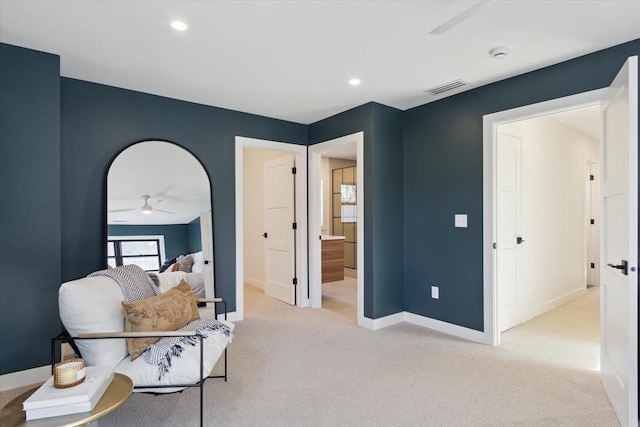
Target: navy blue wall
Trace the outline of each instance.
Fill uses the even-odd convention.
[[[167,259],[173,258],[179,255],[183,255],[194,252],[190,250],[190,240],[189,225],[185,224],[173,224],[169,225],[108,225],[108,236],[135,236],[158,235],[163,235],[165,244],[165,254]]]
[[[128,145],[144,140],[168,140],[184,147],[200,159],[212,182],[217,293],[229,301],[229,310],[235,310],[235,260],[234,145],[235,135],[302,144],[316,143],[364,130],[365,222],[365,316],[376,318],[404,310],[483,331],[482,300],[482,115],[608,86],[627,56],[640,54],[639,40],[487,86],[403,112],[373,102],[308,126],[59,77],[59,57],[0,44],[0,157],[0,194],[3,208],[0,212],[0,258],[12,260],[11,268],[0,269],[0,314],[3,326],[0,341],[13,343],[0,353],[0,374],[47,364],[49,338],[60,330],[57,314],[57,290],[61,281],[75,279],[105,266],[106,204],[105,198],[106,172],[113,158]],[[469,213],[469,229],[453,229],[453,213]],[[15,329],[26,332],[31,340],[17,341],[7,334]],[[440,301],[431,300],[429,288],[434,282],[441,287]]]
[[[369,318],[376,318],[403,311],[403,216],[402,193],[403,182],[402,167],[402,112],[373,102],[309,125],[309,143],[314,144],[362,131],[364,132],[364,165],[357,165],[363,168],[364,179],[365,211],[364,231],[365,235],[364,255],[366,260],[364,271],[364,315]]]
[[[202,250],[201,233],[200,218],[198,217],[188,224],[189,248],[189,253],[194,253]]]
[[[5,262],[0,271],[0,313],[1,317],[0,340],[0,375],[47,364],[50,352],[50,338],[60,331],[57,302],[57,294],[61,276],[60,191],[60,106],[59,57],[0,43],[0,258]]]
[[[483,331],[483,299],[482,230],[483,186],[482,121],[483,115],[605,87],[610,84],[627,57],[640,54],[640,40],[631,42],[486,86],[406,111],[404,115],[404,178],[405,310],[473,329]],[[454,228],[454,213],[468,213],[468,228]],[[430,296],[430,287],[434,283],[440,287],[440,299],[434,301]]]
[[[106,234],[105,193],[106,172],[113,158],[130,144],[144,140],[165,140],[176,143],[193,153],[202,163],[210,178],[213,196],[212,203],[214,211],[215,279],[217,296],[227,299],[230,311],[235,311],[235,217],[234,180],[235,136],[243,136],[305,145],[307,141],[307,127],[303,125],[96,84],[62,77],[61,82],[62,137],[61,141],[62,247],[62,279],[69,280],[84,276],[105,266],[105,251],[104,238]]]

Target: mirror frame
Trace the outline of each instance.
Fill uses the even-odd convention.
[[[128,149],[138,144],[146,142],[162,142],[171,144],[186,151],[201,165],[209,181],[209,193],[211,212],[211,221],[212,241],[211,254],[213,266],[213,288],[214,296],[218,297],[216,289],[217,279],[216,275],[215,236],[215,216],[213,192],[213,183],[210,173],[205,165],[195,153],[186,147],[180,144],[170,140],[158,138],[146,139],[136,141],[126,145],[115,153],[108,162],[103,177],[103,204],[102,208],[103,216],[102,221],[103,227],[102,252],[103,268],[107,270],[108,266],[107,244],[108,236],[108,176],[112,165],[119,156]]]

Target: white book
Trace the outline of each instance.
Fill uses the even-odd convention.
[[[112,370],[111,375],[102,382],[96,392],[90,400],[85,402],[70,404],[45,407],[25,410],[26,414],[26,420],[34,420],[44,418],[66,415],[88,412],[93,410],[103,395],[113,379],[114,375]]]
[[[51,407],[55,406],[77,404],[90,402],[103,384],[109,379],[113,377],[113,368],[109,366],[90,366],[86,368],[85,381],[78,385],[67,388],[55,388],[53,384],[53,376],[48,380],[33,394],[23,403],[23,409],[27,410]]]

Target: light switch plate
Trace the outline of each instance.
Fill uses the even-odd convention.
[[[439,299],[439,287],[435,286],[432,286],[431,289],[431,295],[433,299]]]
[[[467,228],[467,214],[455,214],[455,227]]]

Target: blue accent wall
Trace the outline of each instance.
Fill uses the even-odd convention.
[[[71,280],[105,267],[105,249],[104,240],[106,233],[105,202],[106,174],[111,161],[127,146],[143,140],[166,140],[180,145],[195,155],[203,165],[211,180],[214,232],[216,294],[228,300],[228,311],[235,311],[235,165],[235,136],[241,136],[307,145],[307,127],[299,124],[208,106],[67,78],[61,78],[62,116],[61,163],[62,227],[62,280]]]
[[[164,236],[166,259],[170,259],[180,255],[184,255],[192,252],[190,249],[190,240],[189,225],[185,224],[173,224],[169,225],[108,225],[108,236],[137,236],[160,235]]]
[[[364,132],[364,165],[357,165],[363,168],[364,179],[365,211],[364,229],[365,237],[364,254],[366,261],[364,271],[364,315],[369,318],[377,318],[403,311],[403,212],[402,193],[403,183],[402,162],[402,111],[376,103],[369,103],[315,123],[309,125],[309,143],[314,144],[362,131]]]
[[[409,110],[404,113],[404,206],[405,284],[404,305],[406,311],[480,331],[484,331],[483,316],[483,251],[482,244],[483,210],[483,122],[483,115],[602,88],[609,85],[628,57],[640,54],[640,40],[628,43],[505,80]],[[454,228],[454,213],[468,213],[468,228]],[[430,298],[430,287],[437,284],[440,288],[440,299],[436,300]]]
[[[363,130],[364,139],[365,219],[365,316],[375,319],[404,310],[476,330],[483,331],[482,256],[482,115],[608,86],[628,56],[640,55],[640,39],[486,86],[403,112],[371,102],[308,126],[61,77],[58,56],[0,44],[0,203],[0,258],[11,261],[11,267],[0,269],[0,341],[12,343],[0,351],[0,374],[48,364],[49,338],[60,331],[56,293],[61,282],[82,277],[105,266],[106,206],[106,173],[112,160],[129,145],[144,140],[169,140],[187,149],[201,161],[211,180],[214,213],[215,279],[217,294],[227,299],[230,311],[235,311],[235,136],[241,136],[300,144],[314,144]],[[453,228],[453,213],[469,213],[468,229]],[[430,299],[430,285],[440,285],[440,300]],[[8,332],[19,330],[30,339],[18,340]]]
[[[202,250],[201,233],[200,216],[188,224],[189,248],[189,252],[192,253],[198,252]]]
[[[0,258],[5,262],[0,271],[0,342],[2,346],[0,353],[0,375],[47,364],[50,359],[50,338],[60,332],[57,297],[61,277],[60,184],[60,89],[58,56],[0,43]]]

